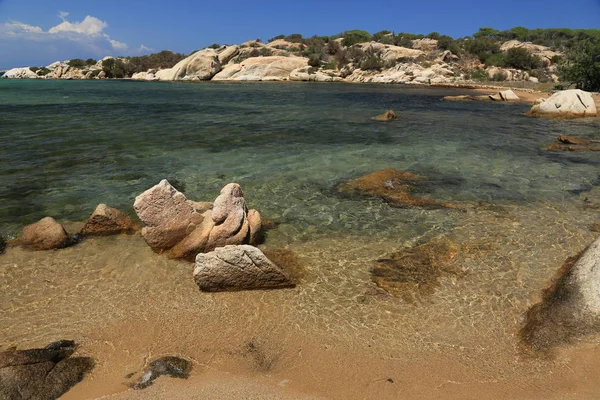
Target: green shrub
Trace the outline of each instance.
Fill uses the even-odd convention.
[[[39,67],[29,67],[29,70],[32,72],[37,73],[37,71],[41,68]]]
[[[312,67],[318,68],[321,64],[321,59],[319,55],[317,54],[313,54],[309,56],[308,65]]]
[[[505,53],[496,53],[487,57],[485,64],[489,66],[506,67],[507,65],[507,57]]]
[[[67,63],[70,67],[77,68],[83,68],[86,66],[86,62],[84,60],[80,59],[73,59],[67,62]]]
[[[262,47],[259,51],[259,55],[264,57],[273,55],[272,54],[272,50],[267,47]]]
[[[98,62],[95,59],[89,58],[86,60],[85,61],[85,65],[87,66],[91,66],[96,64]]]
[[[542,63],[541,59],[537,56],[530,53],[527,49],[514,47],[510,49],[506,52],[505,62],[506,66],[518,69],[527,70],[533,70],[541,67]]]
[[[45,67],[40,67],[42,68],[38,68],[37,71],[33,71],[36,72],[38,76],[44,76],[52,72],[51,70]]]
[[[506,73],[502,71],[497,71],[499,72],[494,73],[491,79],[492,81],[501,82],[499,81],[504,81],[507,79],[507,75]]]
[[[491,39],[487,38],[479,38],[475,39],[464,41],[464,47],[467,52],[478,57],[481,62],[485,63],[488,58],[489,57],[494,54],[500,53],[500,47],[498,43]]]
[[[476,68],[470,72],[470,77],[472,80],[483,81],[488,80],[489,78],[487,73],[484,69],[480,68]]]
[[[371,41],[371,36],[368,32],[361,30],[353,30],[344,32],[343,36],[342,45],[348,47],[358,43],[362,43]]]
[[[596,40],[584,40],[566,54],[564,62],[560,65],[559,69],[562,81],[569,82],[576,85],[577,88],[588,91],[600,91],[600,39]]]

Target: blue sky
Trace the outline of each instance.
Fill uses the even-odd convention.
[[[418,1],[383,0],[253,1],[229,0],[223,3],[181,0],[176,1],[154,0],[64,0],[57,2],[46,0],[0,0],[0,69],[22,66],[46,65],[54,61],[75,58],[100,58],[106,55],[136,55],[164,49],[187,53],[214,43],[230,44],[258,38],[266,40],[279,34],[301,33],[305,36],[334,34],[353,29],[363,29],[372,33],[385,29],[397,32],[426,33],[435,31],[455,37],[471,35],[484,25],[504,30],[518,25],[533,28],[563,27],[574,28],[600,28],[600,0],[506,0],[490,1],[440,0]]]

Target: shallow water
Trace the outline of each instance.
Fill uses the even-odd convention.
[[[588,226],[598,221],[600,200],[597,153],[549,153],[538,150],[560,134],[597,138],[598,120],[558,121],[527,118],[523,104],[459,103],[438,101],[456,90],[413,87],[330,84],[274,84],[0,81],[1,154],[0,219],[2,233],[12,235],[22,226],[49,214],[62,221],[83,221],[100,201],[129,212],[135,196],[165,177],[194,200],[213,200],[224,183],[240,182],[249,205],[280,225],[269,233],[263,249],[288,248],[299,255],[306,278],[293,290],[211,294],[200,293],[191,278],[192,264],[168,260],[152,252],[139,236],[87,239],[76,247],[50,252],[31,252],[11,247],[0,259],[0,347],[41,345],[61,337],[82,341],[82,351],[100,360],[92,376],[69,394],[70,398],[89,398],[126,390],[123,377],[156,356],[174,354],[193,360],[197,377],[217,371],[263,379],[275,385],[288,379],[290,390],[332,398],[397,398],[400,392],[430,399],[451,393],[458,398],[481,398],[492,393],[512,398],[569,397],[584,377],[571,373],[578,363],[567,354],[551,361],[524,358],[517,339],[524,314],[566,258],[582,250],[595,236]],[[369,272],[377,258],[404,246],[418,244],[437,237],[451,238],[462,246],[454,266],[465,274],[443,277],[434,292],[410,302],[390,296],[371,283]],[[430,178],[420,196],[474,206],[484,202],[492,205],[456,210],[397,209],[376,199],[340,197],[333,188],[338,181],[389,167],[423,174]],[[398,121],[380,124],[369,118],[391,108],[401,115]],[[438,390],[450,382],[458,388],[450,392]],[[66,224],[73,233],[77,224]]]

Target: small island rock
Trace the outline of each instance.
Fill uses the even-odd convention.
[[[230,245],[218,248],[211,252],[197,254],[195,268],[193,273],[194,279],[200,290],[210,292],[284,288],[294,287],[293,283],[279,267],[273,263],[256,247],[245,245],[234,246]]]
[[[99,204],[85,224],[80,233],[86,236],[99,235],[110,235],[124,233],[133,233],[139,229],[137,225],[133,220],[117,209],[109,207],[105,204]]]
[[[393,110],[389,110],[384,113],[375,117],[371,118],[374,120],[381,121],[390,121],[398,119],[396,114]]]
[[[62,248],[69,244],[69,237],[63,226],[51,217],[46,217],[33,224],[24,227],[18,239],[19,244],[26,247],[37,250],[46,250]]]

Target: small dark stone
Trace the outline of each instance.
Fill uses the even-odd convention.
[[[388,378],[387,381],[387,382],[392,383],[394,383],[394,380],[392,378]]]
[[[165,356],[151,362],[141,378],[131,386],[135,389],[144,389],[152,385],[154,380],[160,376],[164,375],[176,378],[187,379],[192,368],[192,365],[190,361],[174,356]]]
[[[51,343],[44,348],[47,350],[62,350],[66,349],[73,350],[77,347],[75,341],[71,340],[60,340],[55,342]]]
[[[0,236],[0,254],[3,254],[5,251],[7,245],[5,239]]]

